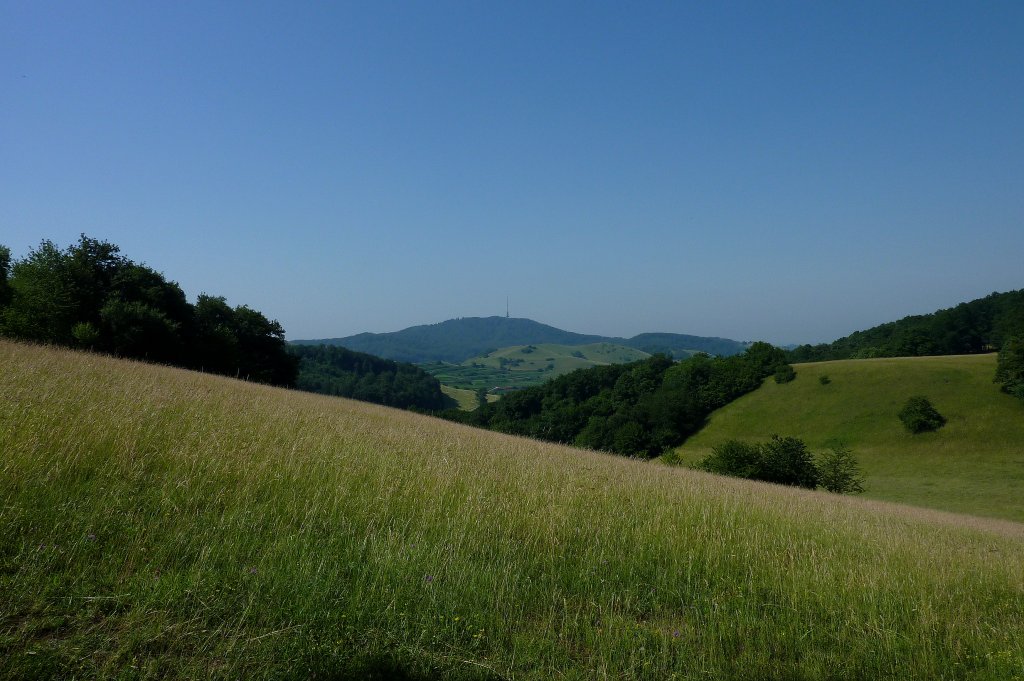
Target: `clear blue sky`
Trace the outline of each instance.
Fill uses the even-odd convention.
[[[285,325],[289,338],[330,337],[503,312],[509,295],[512,313],[579,332],[619,335],[664,331],[786,343],[826,341],[875,324],[1024,285],[1024,2],[942,2],[464,2],[0,2],[0,241],[21,257],[45,237],[66,246],[81,232],[119,244],[124,253],[179,282],[191,298],[203,290],[256,308]]]

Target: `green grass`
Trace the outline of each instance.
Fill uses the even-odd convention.
[[[1024,526],[714,477],[680,469],[520,439],[376,406],[78,353],[0,343],[0,678],[185,678],[828,679],[1021,679],[1024,670]]]
[[[442,383],[441,388],[442,392],[456,401],[459,409],[466,411],[473,411],[479,406],[475,390],[456,388]],[[501,397],[498,395],[493,395],[489,394],[486,399],[490,402],[497,401]]]
[[[501,348],[485,355],[469,359],[459,364],[440,362],[426,363],[418,365],[433,375],[444,385],[470,390],[482,388],[507,387],[519,388],[539,385],[557,376],[579,369],[603,365],[633,362],[651,356],[642,351],[609,342],[575,346],[552,344],[541,344]]]
[[[711,415],[708,425],[679,449],[682,460],[693,463],[706,456],[714,445],[732,438],[760,442],[774,433],[802,438],[816,451],[840,440],[852,448],[867,477],[865,496],[951,511],[1024,521],[1024,406],[993,383],[996,355],[852,360],[794,365],[798,377],[791,383],[779,385],[769,380],[760,388]],[[949,422],[936,432],[913,435],[904,428],[897,415],[909,396],[925,395]],[[826,374],[832,381],[823,386],[818,379]]]

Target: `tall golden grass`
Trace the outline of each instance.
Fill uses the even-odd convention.
[[[363,676],[544,679],[853,678],[1003,679],[1024,677],[1024,528],[1019,525],[739,481],[496,434],[391,409],[75,352],[0,342],[0,678],[106,678],[357,678]]]

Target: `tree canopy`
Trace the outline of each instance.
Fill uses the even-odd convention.
[[[47,239],[25,257],[12,263],[9,249],[0,246],[0,334],[19,339],[89,349],[116,355],[197,369],[284,386],[295,385],[298,360],[286,352],[283,327],[247,306],[230,307],[223,298],[201,294],[195,305],[190,304],[180,286],[149,267],[133,262],[124,256],[116,245],[82,235],[78,242],[63,250]]]
[[[297,387],[302,390],[357,399],[404,409],[439,410],[449,406],[452,400],[442,393],[438,380],[422,369],[411,364],[392,361],[340,347],[323,345],[319,346],[291,345],[288,350],[300,360]]]
[[[828,344],[798,346],[789,353],[790,360],[796,362],[883,357],[968,354],[996,351],[1001,348],[1008,339],[1024,335],[1024,289],[1005,293],[993,293],[986,297],[929,314],[912,316],[857,332]]]

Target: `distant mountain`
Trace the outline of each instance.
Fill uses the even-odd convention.
[[[953,355],[991,352],[999,349],[1005,339],[1024,334],[1024,289],[1002,293],[993,293],[986,297],[928,314],[911,316],[854,333],[828,344],[798,346],[789,352],[790,361],[797,362],[884,357]]]
[[[749,344],[729,339],[714,337],[704,337],[681,334],[665,333],[643,333],[632,338],[618,341],[620,344],[652,354],[660,353],[669,355],[679,359],[701,352],[712,355],[729,356],[742,353]]]
[[[390,333],[364,333],[342,338],[292,341],[297,345],[334,345],[398,361],[417,362],[443,361],[456,363],[505,347],[551,343],[565,345],[583,345],[602,342],[620,344],[647,352],[660,352],[677,357],[685,357],[697,352],[720,355],[738,354],[746,348],[746,344],[726,339],[662,333],[639,335],[630,339],[581,334],[566,331],[528,319],[493,316],[457,318],[436,324],[416,326]]]

